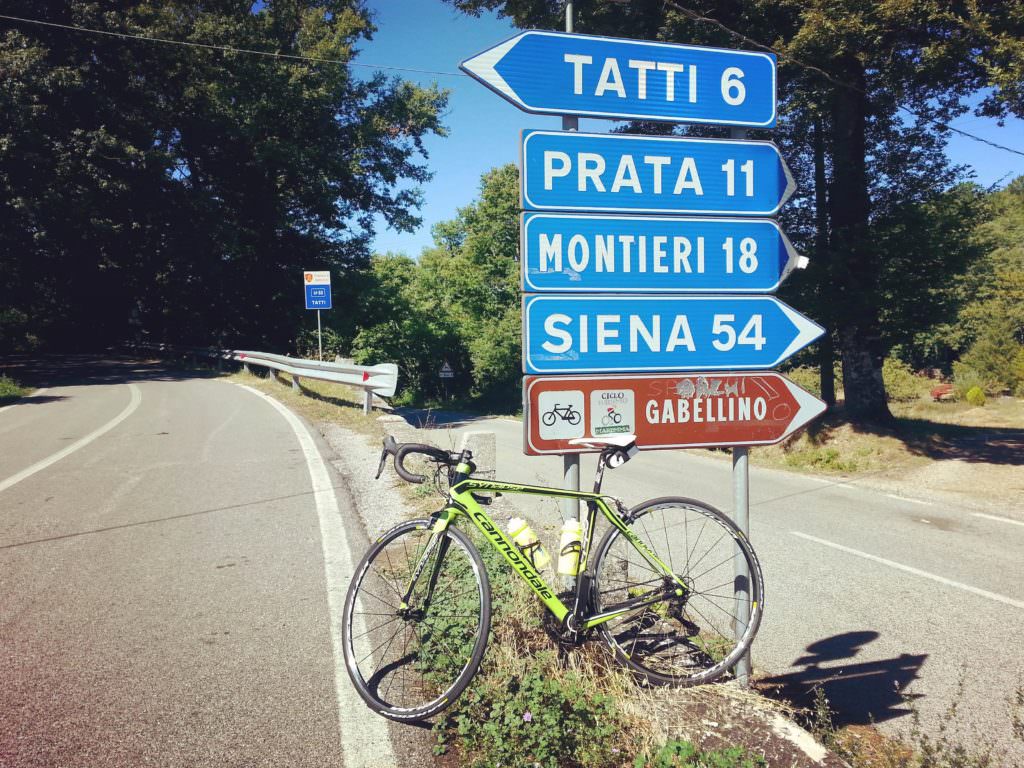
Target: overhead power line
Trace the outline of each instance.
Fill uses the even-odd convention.
[[[753,47],[773,54],[798,66],[821,75],[828,81],[835,85],[863,94],[864,90],[852,84],[841,81],[822,68],[803,62],[790,55],[754,40],[743,34],[730,28],[718,20],[704,15],[683,6],[672,0],[665,0],[665,4],[678,11],[688,18],[696,22],[711,25],[728,34],[735,39]],[[935,126],[998,149],[1024,157],[1023,151],[997,143],[955,127],[943,121],[919,113],[903,105],[897,105],[897,108],[917,118],[930,123]]]
[[[353,66],[375,69],[408,72],[435,75],[464,77],[464,73],[458,72],[437,71],[387,65],[370,64],[345,60],[332,59],[279,53],[222,45],[210,44],[118,32],[58,23],[35,19],[0,14],[0,19],[39,25],[67,30],[133,40],[137,40],[226,52],[255,55],[277,59],[299,61],[320,64],[331,64]]]
[[[384,70],[453,77],[465,77],[465,73],[459,72],[421,69],[279,53],[219,45],[124,33],[46,21],[37,19],[0,14],[1,19],[123,39],[152,42],[233,53],[254,55],[277,59],[312,63],[354,66],[378,70]],[[671,0],[665,0],[666,4],[695,21],[712,25],[747,45],[772,53],[801,67],[818,73],[835,85],[863,93],[862,89],[839,80],[821,68],[798,60],[731,29],[716,19],[704,16]],[[899,109],[941,128],[992,147],[1024,157],[1024,151],[1003,145],[954,127],[942,121],[922,115],[902,105],[898,105]]]

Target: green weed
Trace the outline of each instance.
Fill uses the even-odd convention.
[[[30,390],[19,385],[12,379],[5,375],[0,375],[0,406],[14,401],[29,394]]]
[[[670,741],[661,748],[653,758],[649,760],[639,755],[634,764],[635,768],[758,768],[768,764],[762,755],[751,755],[739,747],[704,752],[687,741]]]

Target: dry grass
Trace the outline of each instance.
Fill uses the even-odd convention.
[[[306,379],[301,381],[303,393],[292,390],[290,377],[277,375],[272,378],[259,376],[241,371],[225,377],[232,381],[247,385],[272,396],[288,406],[311,423],[331,422],[373,437],[383,436],[383,432],[377,419],[382,413],[375,411],[368,416],[363,414],[363,391],[340,384]]]
[[[866,429],[842,421],[842,414],[827,415],[798,436],[780,445],[760,447],[751,450],[752,461],[759,465],[814,473],[848,475],[881,473],[896,475],[925,466],[938,459],[965,459],[976,462],[1007,463],[1012,453],[1024,438],[1024,400],[1013,398],[992,399],[985,407],[975,407],[963,402],[934,402],[928,397],[908,402],[892,403],[891,407],[895,420],[892,426]]]

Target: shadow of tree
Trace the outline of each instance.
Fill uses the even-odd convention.
[[[46,395],[31,395],[27,396],[20,396],[0,397],[0,407],[17,403],[23,405],[41,404],[68,399],[66,396]]]
[[[814,447],[827,447],[837,436],[839,431],[847,426],[855,432],[898,440],[913,454],[937,460],[957,460],[1019,466],[1024,464],[1024,428],[973,426],[944,423],[921,418],[897,417],[887,423],[864,423],[848,421],[841,405],[830,410],[825,417],[810,425],[805,432],[807,441]]]
[[[856,425],[855,430],[899,439],[912,453],[934,459],[951,459],[998,464],[1024,465],[1024,429],[970,426],[941,423],[923,419],[905,418],[895,418],[893,426]]]
[[[802,670],[761,680],[759,686],[772,695],[786,699],[801,707],[813,708],[816,692],[821,688],[834,711],[833,723],[838,727],[854,724],[864,725],[893,719],[911,713],[910,703],[920,695],[906,693],[908,686],[917,679],[919,670],[927,658],[926,654],[902,654],[898,657],[862,663],[844,662],[858,654],[863,646],[879,637],[879,632],[867,630],[840,634],[814,642],[806,648],[806,654],[795,660],[794,666],[803,666]]]

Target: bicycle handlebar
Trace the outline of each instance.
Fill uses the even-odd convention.
[[[411,483],[421,484],[427,481],[426,476],[409,472],[404,466],[404,461],[409,454],[423,454],[438,463],[452,466],[458,462],[460,456],[430,445],[413,443],[398,444],[393,437],[389,435],[383,440],[383,447],[376,477],[379,478],[388,456],[393,456],[396,473],[404,480]]]

